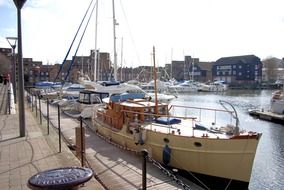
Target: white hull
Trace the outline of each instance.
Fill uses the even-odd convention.
[[[170,92],[175,93],[181,93],[192,92],[196,92],[198,91],[198,87],[192,87],[176,86],[170,86],[169,89]]]
[[[198,89],[198,91],[207,92],[223,92],[228,90],[228,87],[227,86],[219,85],[218,86],[214,85],[203,85],[205,84],[201,85]]]

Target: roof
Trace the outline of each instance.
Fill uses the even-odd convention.
[[[257,56],[253,55],[244,55],[242,56],[225,57],[224,57],[217,60],[214,65],[231,65],[241,63],[245,63],[243,64],[257,62],[260,64],[261,64],[261,62],[259,58]]]

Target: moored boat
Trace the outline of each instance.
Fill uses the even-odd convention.
[[[270,101],[270,109],[257,109],[249,110],[248,113],[252,116],[256,117],[263,120],[271,121],[277,123],[284,124],[284,90],[282,89],[280,90],[278,90],[272,94],[272,97]]]
[[[214,81],[214,82],[207,84],[200,84],[198,88],[198,91],[207,92],[223,92],[228,90],[228,86],[225,82],[224,84],[224,81]]]
[[[273,93],[271,100],[271,112],[278,114],[284,115],[284,89],[280,89],[282,90],[279,90]]]
[[[62,111],[66,114],[72,117],[76,118],[80,117],[85,118],[91,118],[92,116],[92,112],[94,105],[102,103],[102,99],[107,97],[110,95],[107,93],[97,92],[93,90],[83,90],[79,92],[79,96],[78,99],[74,99],[69,101],[65,99],[62,99],[59,103],[59,104],[62,108]],[[63,106],[63,103],[64,105],[66,101],[66,105]]]
[[[168,87],[170,92],[184,93],[187,92],[194,92],[198,91],[198,89],[200,85],[200,83],[192,80],[187,80],[180,84],[172,85]]]
[[[128,99],[111,98],[104,104],[95,106],[94,113],[92,121],[96,131],[101,135],[124,147],[138,151],[146,148],[152,158],[168,166],[191,172],[209,177],[216,177],[224,180],[230,187],[236,184],[247,188],[249,183],[254,159],[261,133],[241,131],[239,130],[238,119],[233,111],[217,109],[209,109],[192,107],[168,105],[168,104],[153,102],[143,98],[136,99],[128,95]],[[230,122],[225,122],[224,118],[218,122],[216,116],[222,113],[227,115]],[[197,115],[184,116],[173,113],[197,113]],[[232,115],[236,122],[232,123]],[[208,121],[209,116],[212,116],[212,120]],[[206,116],[200,112],[206,112]]]

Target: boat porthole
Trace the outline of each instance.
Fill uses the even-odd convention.
[[[203,145],[199,142],[194,142],[194,145],[197,147],[201,147]]]
[[[165,138],[163,139],[165,143],[169,143],[169,139],[167,138]]]

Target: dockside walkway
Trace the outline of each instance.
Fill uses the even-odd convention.
[[[50,169],[73,166],[81,166],[79,161],[64,143],[62,144],[61,153],[59,153],[56,139],[58,139],[56,132],[51,128],[49,135],[46,135],[46,123],[41,125],[39,124],[38,120],[27,105],[25,105],[26,135],[25,137],[19,137],[19,116],[16,109],[16,114],[8,114],[7,101],[7,95],[8,85],[4,85],[1,82],[0,87],[0,99],[1,107],[0,122],[0,190],[23,190],[28,189],[27,184],[29,178],[39,172]],[[105,189],[93,177],[89,182],[85,183],[80,189],[85,190],[100,190]]]

